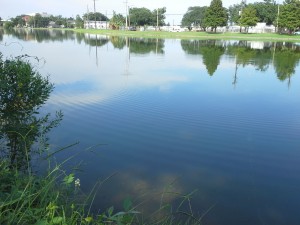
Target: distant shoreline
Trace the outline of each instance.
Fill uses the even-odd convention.
[[[274,42],[279,41],[296,42],[300,42],[300,35],[285,35],[270,33],[255,34],[249,33],[250,34],[242,33],[232,33],[228,32],[222,33],[197,32],[192,31],[188,32],[177,32],[155,31],[133,31],[111,30],[105,30],[83,29],[70,29],[70,30],[81,33],[95,34],[113,36],[124,36],[131,37],[150,38],[173,39],[197,39],[201,40],[205,39],[218,40],[222,39],[231,40],[238,40],[261,41],[267,41]]]

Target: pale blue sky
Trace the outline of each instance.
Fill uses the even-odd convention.
[[[94,0],[28,0],[24,1],[16,0],[0,0],[0,17],[7,19],[18,15],[39,12],[46,12],[55,16],[60,15],[64,17],[75,17],[77,14],[82,15],[87,12],[87,8],[93,12]],[[184,14],[189,6],[207,6],[210,4],[211,0],[138,0],[128,0],[128,6],[137,7],[145,7],[151,10],[162,7],[167,7],[167,17],[166,22],[179,24],[183,15],[169,15],[172,14]],[[96,0],[96,11],[106,14],[110,17],[114,9],[118,13],[125,14],[126,9],[125,4],[126,0]],[[241,2],[241,0],[223,0],[223,4],[226,8],[227,6]],[[248,0],[248,2],[254,2],[254,0]]]

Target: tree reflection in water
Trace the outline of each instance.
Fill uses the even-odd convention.
[[[181,40],[181,45],[182,49],[186,54],[193,55],[197,55],[201,56],[203,65],[204,64],[209,75],[213,76],[218,68],[222,57],[229,57],[234,58],[236,63],[233,81],[233,85],[237,85],[238,75],[238,68],[242,66],[253,65],[258,71],[266,71],[270,66],[274,67],[278,79],[282,81],[287,81],[290,86],[291,78],[295,72],[295,68],[298,64],[300,59],[300,46],[293,43],[285,42],[270,42],[248,41],[242,40],[238,41],[208,40]],[[121,49],[127,46],[129,50],[129,54],[138,54],[143,55],[153,53],[162,55],[165,54],[165,39],[141,38],[99,35],[99,36],[89,34],[75,33],[71,31],[63,30],[33,30],[15,29],[4,32],[21,40],[35,40],[39,42],[48,41],[54,41],[75,40],[79,43],[83,42],[91,47],[100,47],[111,43],[114,48]],[[95,60],[98,64],[98,59]],[[1,41],[1,32],[0,39]]]
[[[273,65],[278,79],[282,81],[288,80],[288,85],[290,85],[291,80],[291,76],[295,74],[295,69],[299,62],[300,58],[300,47],[292,43],[272,42],[259,42],[260,46],[255,46],[256,42],[246,41],[227,41],[229,42],[218,40],[182,40],[181,43],[182,48],[187,54],[194,55],[200,55],[209,75],[213,76],[220,62],[220,58],[224,55],[235,59],[236,64],[233,85],[236,85],[237,81],[238,69],[240,66],[244,67],[251,64],[255,69],[263,72],[267,70],[271,64]]]

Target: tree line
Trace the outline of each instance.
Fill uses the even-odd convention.
[[[182,19],[182,25],[189,28],[196,27],[205,31],[209,28],[212,30],[216,31],[216,28],[229,25],[237,25],[241,27],[240,32],[243,27],[245,32],[248,32],[249,27],[255,26],[258,22],[265,23],[268,25],[274,25],[280,33],[285,32],[291,34],[300,28],[300,0],[285,0],[283,4],[279,4],[274,0],[263,0],[262,2],[258,2],[247,4],[243,1],[239,4],[230,5],[228,9],[222,6],[222,0],[212,0],[209,7],[205,6],[201,7],[200,6],[190,7],[184,15]]]
[[[46,28],[50,26],[52,22],[54,26],[59,27],[70,28],[74,28],[78,26],[79,26],[80,28],[81,24],[77,23],[77,17],[80,18],[79,14],[74,21],[73,17],[65,18],[60,15],[58,16],[52,16],[52,15],[47,17],[43,16],[42,15],[37,13],[35,16],[30,16],[28,20],[25,19],[27,15],[20,15],[13,18],[12,17],[10,22],[4,23],[4,27],[6,28],[19,27],[24,27],[28,26],[34,28]]]
[[[241,3],[232,5],[227,8],[223,7],[222,0],[212,0],[209,6],[197,6],[189,7],[187,11],[182,17],[181,25],[190,29],[194,28],[206,31],[212,31],[216,32],[217,27],[222,27],[232,25],[240,26],[240,32],[248,32],[249,28],[254,26],[259,22],[265,23],[276,27],[278,32],[291,34],[300,29],[300,0],[285,0],[283,4],[279,4],[274,0],[265,0],[258,2],[247,4],[242,0]],[[82,17],[78,15],[74,18],[64,18],[60,16],[43,17],[39,14],[31,17],[27,25],[31,27],[48,27],[51,20],[56,26],[76,28],[84,28],[84,20],[101,21],[109,21],[110,29],[119,29],[126,26],[160,26],[169,25],[165,23],[167,9],[164,7],[152,11],[144,7],[140,8],[133,7],[129,9],[127,17],[114,11],[113,15],[110,19],[105,15],[99,12],[93,13],[85,13]],[[24,15],[13,18],[9,26],[16,27],[21,27],[25,26]]]

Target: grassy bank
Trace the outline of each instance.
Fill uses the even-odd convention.
[[[115,225],[154,225],[202,225],[201,218],[207,214],[210,209],[201,216],[195,217],[192,210],[182,211],[181,206],[187,203],[191,210],[190,199],[193,193],[178,197],[182,200],[176,208],[173,208],[171,203],[162,204],[157,210],[149,215],[144,214],[138,211],[138,205],[134,206],[130,199],[124,199],[123,204],[123,210],[119,211],[114,210],[114,206],[102,211],[92,212],[91,208],[96,195],[104,181],[100,182],[96,182],[90,193],[83,193],[80,188],[80,181],[74,173],[67,174],[62,168],[62,165],[57,165],[50,169],[43,175],[39,176],[30,172],[23,172],[11,169],[8,162],[4,160],[0,160],[0,224],[15,225],[26,225],[30,224],[35,225],[102,225],[110,224]],[[167,194],[175,194],[166,189],[162,194],[161,199]]]
[[[82,33],[97,34],[101,35],[118,36],[138,37],[145,38],[156,38],[179,39],[214,39],[237,40],[270,41],[281,41],[296,42],[300,42],[300,35],[296,36],[297,35],[285,35],[269,33],[256,34],[234,33],[224,32],[226,33],[219,33],[197,32],[177,32],[155,31],[131,31],[109,30],[105,30],[83,29],[74,29],[74,31]]]
[[[135,220],[135,215],[137,212],[132,209],[130,204],[121,212],[114,212],[112,208],[95,215],[91,213],[90,208],[95,194],[101,183],[96,183],[90,194],[85,194],[80,191],[80,180],[75,178],[74,173],[66,174],[60,164],[47,171],[45,175],[39,176],[33,173],[23,172],[11,169],[9,165],[6,161],[0,161],[0,224],[5,224],[9,225],[16,224],[26,225],[30,224],[35,225],[67,225],[90,224],[100,225],[105,224],[132,224]]]

